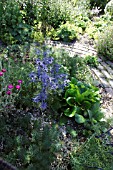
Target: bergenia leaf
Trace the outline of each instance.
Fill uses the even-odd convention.
[[[64,111],[64,114],[69,117],[71,117],[75,116],[75,115],[77,111],[77,107],[75,106],[76,107],[68,108]]]
[[[84,100],[83,105],[85,109],[90,109],[91,107],[91,103],[89,101],[85,101]]]
[[[70,106],[74,106],[75,104],[76,98],[74,97],[68,97],[66,100],[66,101]]]
[[[75,121],[78,123],[84,123],[86,120],[85,119],[82,115],[76,114],[75,115]]]
[[[65,98],[70,97],[75,97],[76,89],[67,89],[65,93]]]

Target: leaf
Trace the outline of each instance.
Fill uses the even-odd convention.
[[[68,119],[67,117],[63,115],[60,119],[60,125],[65,125],[63,124],[67,123]]]
[[[91,120],[93,116],[93,111],[89,110],[87,112],[89,116],[90,121]]]
[[[71,83],[73,84],[77,84],[77,79],[73,77],[71,79]]]
[[[76,131],[72,129],[70,132],[70,134],[74,137],[78,136],[77,135],[77,132]]]
[[[85,101],[84,100],[83,105],[85,109],[90,109],[91,107],[91,103],[89,101]]]
[[[76,107],[68,108],[64,111],[64,114],[69,117],[73,117],[76,113],[77,111],[77,107],[75,106]]]
[[[76,89],[67,89],[65,93],[65,98],[70,97],[75,97],[76,91]]]
[[[84,123],[86,121],[84,117],[82,115],[76,114],[75,117],[75,121],[78,123]]]
[[[68,97],[66,100],[66,101],[70,106],[74,106],[75,104],[76,98],[74,97]]]

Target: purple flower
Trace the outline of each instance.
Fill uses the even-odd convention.
[[[47,50],[43,52],[43,56],[45,57],[49,57],[48,56],[50,52],[51,51]]]
[[[11,93],[11,91],[9,90],[6,92],[9,96]]]
[[[42,90],[41,93],[40,92],[39,97],[41,101],[45,101],[47,99],[47,95],[45,91],[45,88],[43,92]]]
[[[21,86],[20,85],[16,85],[16,89],[20,90]]]
[[[11,84],[9,84],[8,87],[8,89],[13,89],[15,87]]]
[[[3,72],[0,72],[0,76],[3,76]]]
[[[47,108],[47,103],[43,101],[42,103],[41,101],[41,109],[44,110]]]
[[[40,102],[40,100],[39,96],[37,96],[33,98],[33,102],[38,103]]]
[[[22,84],[22,80],[18,80],[18,83],[21,84]]]
[[[30,77],[32,82],[35,82],[37,77],[36,73],[35,72],[31,72],[29,75],[29,77]]]
[[[50,57],[45,57],[43,60],[44,63],[48,65],[48,64],[52,64],[54,60],[54,58]]]
[[[6,72],[6,69],[3,68],[2,71],[3,73]]]
[[[36,54],[39,55],[41,54],[41,51],[38,49],[36,49]]]

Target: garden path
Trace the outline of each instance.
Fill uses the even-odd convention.
[[[109,61],[102,59],[99,55],[98,58],[99,64],[97,68],[91,68],[92,75],[95,81],[96,85],[100,87],[100,92],[102,96],[102,107],[104,110],[106,119],[109,118],[113,117],[113,63]],[[60,48],[65,49],[68,53],[69,51],[70,56],[72,57],[77,54],[83,57],[87,55],[90,55],[97,56],[97,52],[95,48],[94,47],[93,41],[92,41],[85,35],[78,41],[71,43],[66,43],[54,41],[49,41],[49,39],[46,43],[50,46],[54,46],[56,48]]]

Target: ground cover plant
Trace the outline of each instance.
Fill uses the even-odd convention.
[[[84,0],[77,1],[71,0],[69,2],[66,0],[59,1],[51,0],[22,0],[7,1],[2,0],[0,3],[0,22],[1,26],[0,33],[0,46],[4,45],[0,50],[0,157],[13,165],[19,169],[28,170],[57,170],[78,169],[82,170],[89,169],[104,169],[108,170],[113,169],[112,158],[113,158],[112,147],[112,142],[109,129],[113,123],[105,121],[101,106],[101,96],[99,92],[99,88],[95,87],[93,79],[91,74],[90,67],[98,67],[98,58],[94,56],[89,55],[83,58],[76,55],[72,57],[64,50],[46,46],[46,39],[51,38],[68,42],[79,39],[84,33],[88,33],[93,39],[98,40],[100,47],[106,34],[103,33],[102,39],[94,35],[101,32],[112,24],[112,16],[108,13],[99,17],[95,17],[96,14],[91,12],[91,9],[96,6],[104,11],[107,1],[103,1],[102,5],[100,1]],[[100,51],[105,53],[100,53],[112,60],[112,41],[107,34],[106,42],[106,46],[103,45]],[[93,24],[94,30],[90,33],[89,31]],[[113,34],[110,28],[109,35]]]
[[[90,169],[99,169],[112,170],[113,166],[112,159],[112,150],[113,148],[109,145],[107,148],[107,144],[105,138],[108,135],[105,135],[103,139],[103,140],[100,138],[96,138],[95,136],[91,136],[88,140],[84,146],[84,144],[79,147],[77,151],[76,149],[71,156],[72,169],[74,170],[79,169],[83,170]]]

